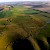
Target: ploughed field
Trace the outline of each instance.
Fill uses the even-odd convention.
[[[33,43],[31,42],[35,50],[39,50],[42,49],[42,50],[45,49],[46,50],[48,49],[49,50],[50,47],[50,43],[49,41],[48,38],[50,38],[50,13],[44,12],[43,11],[39,11],[39,10],[32,9],[24,6],[14,6],[13,8],[10,9],[10,10],[4,10],[0,12],[0,50],[5,50],[7,47],[8,43],[10,46],[12,45],[11,42],[14,42],[16,38],[17,39],[17,38],[26,38],[29,39],[30,41],[32,40],[33,41]],[[41,44],[40,44],[40,40],[44,42],[41,42],[42,43],[44,44],[44,48],[42,48]],[[30,40],[29,37],[32,37],[33,38],[33,40],[32,39]],[[7,50],[11,50],[9,46]],[[4,46],[6,46],[4,47]],[[34,40],[34,41],[33,40]],[[9,43],[10,43],[10,44]],[[37,48],[37,49],[36,48]],[[15,49],[14,50],[15,50]]]

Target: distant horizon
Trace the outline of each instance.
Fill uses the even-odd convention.
[[[32,2],[30,1],[14,1],[15,2]],[[42,1],[32,1],[34,2],[44,2]],[[50,2],[50,1],[43,1],[46,2]],[[5,2],[0,2],[1,3],[7,3]],[[10,2],[14,2],[12,1],[10,1]]]
[[[1,0],[0,3],[9,2],[17,2],[28,1],[36,1],[34,2],[38,1],[42,1],[46,2],[50,1],[50,0]]]

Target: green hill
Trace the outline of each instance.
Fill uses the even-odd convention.
[[[35,9],[29,9],[29,8],[23,6],[15,6],[14,8],[11,9],[11,10],[4,10],[4,11],[0,12],[0,42],[1,43],[0,46],[2,46],[2,47],[0,47],[0,50],[4,50],[4,46],[7,46],[12,41],[13,42],[16,38],[27,38],[28,37],[29,38],[29,36],[33,37],[33,39],[35,38],[35,39],[37,38],[37,39],[43,39],[42,41],[44,40],[44,42],[46,43],[46,47],[48,45],[47,40],[45,38],[50,37],[50,14],[49,13],[43,12],[42,11],[36,10]],[[38,47],[35,45],[35,47]],[[48,21],[49,23],[47,23]],[[11,39],[14,39],[14,40]],[[17,36],[17,35],[19,35]],[[5,41],[7,41],[5,42]],[[3,48],[1,49],[1,48]],[[18,37],[19,36],[19,37]],[[20,36],[21,36],[21,37]],[[44,37],[44,38],[43,38]],[[4,41],[4,42],[3,42]],[[3,45],[4,44],[4,45]],[[39,49],[39,48],[38,49]]]

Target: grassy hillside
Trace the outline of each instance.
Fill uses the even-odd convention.
[[[0,45],[1,47],[0,47],[0,50],[4,50],[4,46],[7,46],[11,41],[15,41],[11,39],[16,39],[17,36],[19,38],[20,37],[21,38],[22,37],[22,38],[26,38],[26,37],[32,36],[33,38],[39,38],[40,39],[41,37],[43,37],[43,36],[47,38],[47,37],[50,37],[50,14],[45,12],[38,11],[34,9],[30,9],[28,7],[24,7],[24,6],[15,6],[14,8],[12,8],[10,10],[4,10],[4,11],[0,12]],[[19,35],[19,37],[17,35]],[[5,41],[7,42],[5,43]],[[20,36],[22,36],[20,37]],[[4,42],[3,42],[4,41]],[[45,42],[45,41],[44,42]],[[4,45],[3,45],[4,44]],[[1,49],[2,48],[2,49]]]

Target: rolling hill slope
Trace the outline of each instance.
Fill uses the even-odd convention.
[[[14,8],[11,9],[11,10],[7,10],[6,11],[4,10],[4,11],[0,12],[0,50],[5,50],[7,46],[11,42],[15,41],[15,39],[17,39],[17,38],[29,38],[31,36],[33,39],[35,39],[35,44],[33,45],[35,49],[35,47],[37,47],[37,49],[36,50],[40,50],[38,45],[37,45],[37,43],[36,43],[36,39],[40,39],[45,42],[44,43],[47,47],[46,47],[47,49],[50,50],[48,49],[48,45],[50,45],[50,44],[48,44],[48,43],[46,39],[47,39],[47,37],[50,37],[50,14],[49,13],[43,12],[42,11],[36,10],[35,9],[29,9],[28,7],[24,7],[24,6],[15,6]],[[5,45],[6,47],[4,48]],[[31,41],[30,39],[29,40]],[[14,39],[14,40],[13,40]],[[43,39],[43,40],[42,39]],[[35,46],[34,46],[35,45]],[[37,45],[37,46],[36,45]],[[38,46],[38,47],[37,46]]]

